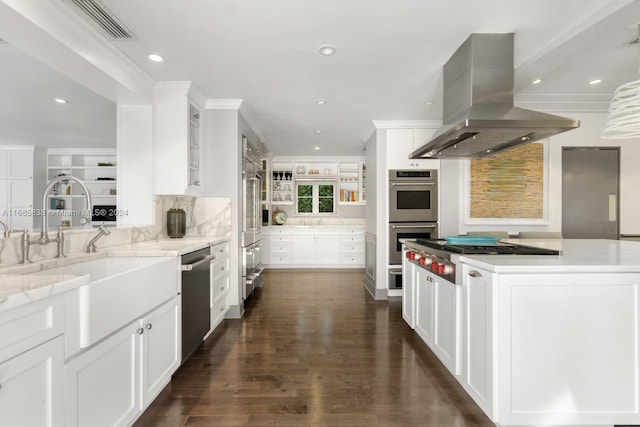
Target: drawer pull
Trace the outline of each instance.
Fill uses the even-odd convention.
[[[482,274],[479,272],[475,270],[471,270],[468,274],[470,274],[468,275],[475,278],[479,277],[482,277]]]
[[[149,330],[152,329],[152,325],[153,324],[149,323],[145,325],[145,328]]]
[[[138,328],[136,331],[137,334],[142,335],[144,333],[144,329],[142,328]]]
[[[221,312],[224,311],[225,307],[223,306],[219,308],[221,309],[220,310]]]
[[[224,291],[224,286],[221,286],[220,289],[220,291]]]

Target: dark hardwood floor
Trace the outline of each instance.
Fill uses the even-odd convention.
[[[257,290],[248,302],[244,319],[226,320],[175,374],[171,382],[136,423],[135,427],[152,426],[352,426],[427,427],[494,426],[464,392],[461,387],[402,319],[400,300],[374,302],[363,286],[363,272],[339,270],[271,270],[266,272],[264,288]]]

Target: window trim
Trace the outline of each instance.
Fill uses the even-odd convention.
[[[296,179],[294,182],[294,199],[295,197],[294,207],[296,216],[337,216],[337,194],[338,184],[337,180],[329,179],[325,180],[307,179]],[[333,212],[323,213],[319,212],[319,185],[331,185],[333,188]],[[312,185],[312,212],[298,212],[298,185]]]

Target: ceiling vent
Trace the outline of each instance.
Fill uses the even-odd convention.
[[[61,0],[64,2],[73,6],[72,8],[82,16],[86,18],[90,18],[89,23],[103,32],[109,37],[114,40],[134,40],[136,39],[121,21],[117,18],[98,0]]]

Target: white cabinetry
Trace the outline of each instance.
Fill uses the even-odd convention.
[[[230,283],[230,269],[229,246],[229,242],[225,241],[211,247],[211,254],[216,257],[211,263],[211,310],[210,317],[211,325],[210,332],[212,332],[222,321],[229,308],[227,297]]]
[[[66,175],[71,175],[83,181],[87,187],[91,195],[93,206],[105,205],[112,206],[116,205],[117,170],[115,149],[49,149],[47,153],[47,170],[46,185],[55,177]],[[56,210],[55,215],[50,215],[49,223],[50,227],[58,227],[63,220],[70,221],[71,226],[80,226],[81,217],[74,213],[83,211],[86,207],[84,195],[81,188],[75,183],[68,181],[54,186],[47,196],[47,210]]]
[[[415,331],[420,337],[429,347],[433,347],[434,323],[434,279],[429,275],[425,269],[416,267],[414,276],[415,280],[415,296],[416,302]]]
[[[366,196],[366,165],[363,160],[358,162],[339,162],[339,204],[350,205],[360,205],[365,204]]]
[[[386,142],[387,146],[386,155],[387,153],[387,169],[433,169],[438,164],[438,160],[426,159],[408,159],[410,153],[422,146],[433,133],[436,129],[388,129]]]
[[[203,192],[201,183],[202,179],[201,161],[202,157],[202,129],[201,112],[202,98],[190,82],[162,82],[157,85],[155,93],[155,113],[157,154],[156,160],[157,194],[186,195],[199,195]]]
[[[0,313],[0,424],[10,426],[40,426],[61,427],[65,426],[64,417],[64,339],[62,335],[64,331],[64,300],[60,296],[30,304]]]
[[[273,226],[270,231],[270,250],[269,248],[270,256],[270,264],[275,265],[290,265],[292,262],[292,246],[291,242],[292,238],[292,228]]]
[[[39,201],[44,183],[40,182],[40,174],[44,175],[44,150],[33,146],[26,146],[22,147],[0,147],[0,220],[7,224],[10,229],[32,228],[35,216],[33,210],[41,208]]]
[[[130,424],[155,397],[170,380],[170,376],[180,364],[179,340],[180,298],[175,296],[173,299],[141,318],[131,323],[95,346],[68,362],[66,366],[66,426],[110,426]]]
[[[297,228],[292,231],[292,260],[294,265],[305,265],[309,266],[328,265],[335,265],[340,263],[340,241],[339,230],[335,228],[319,227],[311,228]]]
[[[495,414],[494,405],[495,401],[494,394],[494,372],[492,360],[494,356],[493,349],[493,337],[492,290],[493,273],[463,263],[462,316],[462,384],[467,392],[492,420]]]
[[[410,262],[406,256],[408,250],[406,246],[403,245],[402,252],[402,281],[403,279],[402,288],[402,316],[406,323],[413,329],[415,329],[416,297],[416,280],[415,275],[416,268],[414,264]]]
[[[360,227],[354,228],[340,228],[340,264],[348,264],[360,267],[364,266],[365,260],[365,247],[364,228]]]

